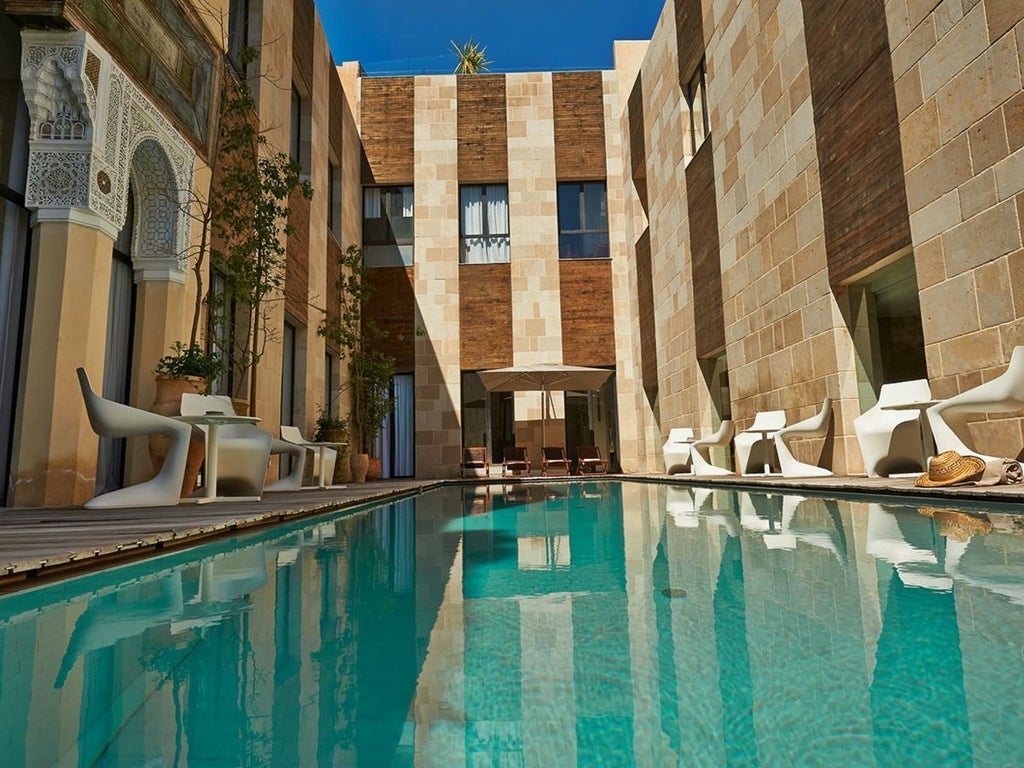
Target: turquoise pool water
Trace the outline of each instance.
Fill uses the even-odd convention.
[[[231,540],[0,599],[0,766],[599,766],[794,765],[893,766],[1018,765],[1024,763],[1024,537],[1008,514],[973,515],[880,502],[835,500],[609,481],[526,486],[446,488],[367,511]]]

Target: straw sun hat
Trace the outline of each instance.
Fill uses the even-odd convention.
[[[979,479],[984,472],[986,464],[981,458],[969,455],[964,456],[954,451],[946,451],[928,459],[928,471],[916,479],[915,485],[921,487],[937,487],[948,486]]]

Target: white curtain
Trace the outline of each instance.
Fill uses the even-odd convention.
[[[405,218],[412,218],[414,214],[414,192],[413,187],[401,187],[402,201],[402,216]]]
[[[381,214],[381,197],[379,188],[368,187],[364,189],[364,219],[373,219],[380,218]]]
[[[467,186],[462,188],[462,209],[463,263],[507,263],[510,259],[510,247],[508,213],[508,191],[506,185],[489,185],[485,187],[477,186]]]

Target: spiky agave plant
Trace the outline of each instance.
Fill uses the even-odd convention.
[[[477,43],[471,37],[461,45],[452,40],[452,52],[457,58],[457,64],[454,70],[454,74],[476,74],[489,71],[489,65],[494,63],[485,57],[486,47]]]

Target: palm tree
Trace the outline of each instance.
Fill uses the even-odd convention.
[[[451,40],[452,50],[458,61],[453,73],[457,74],[476,74],[489,71],[489,66],[493,62],[485,58],[486,46],[477,45],[471,37],[461,45]]]

